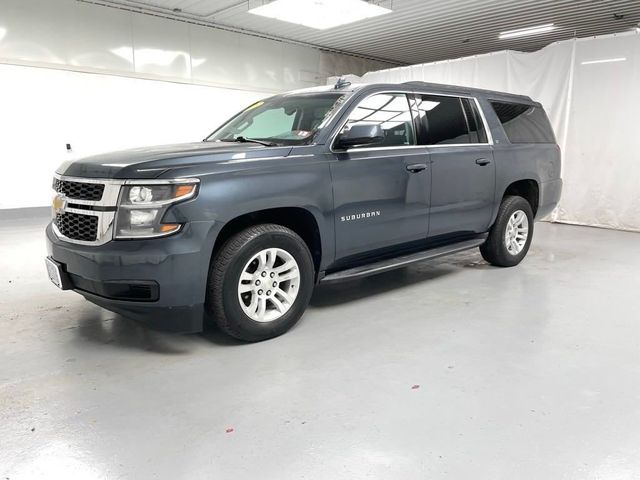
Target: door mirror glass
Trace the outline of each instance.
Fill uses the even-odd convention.
[[[337,146],[340,148],[347,148],[357,146],[375,145],[384,142],[384,133],[381,126],[378,124],[369,124],[361,123],[359,124],[354,124],[346,127],[342,134],[339,135],[337,141]]]

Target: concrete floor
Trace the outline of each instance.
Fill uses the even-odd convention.
[[[532,250],[522,265],[512,269],[491,268],[476,251],[347,284],[319,288],[303,321],[286,336],[259,344],[240,345],[216,333],[181,337],[153,332],[91,304],[75,293],[58,291],[46,278],[44,264],[43,219],[3,221],[0,236],[0,479],[64,478],[273,479],[569,479],[628,479],[640,477],[640,234],[538,223]]]

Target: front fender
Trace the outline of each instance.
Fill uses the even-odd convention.
[[[212,247],[222,226],[233,219],[250,213],[273,208],[298,207],[309,211],[314,217],[319,228],[322,251],[321,269],[332,262],[335,256],[335,245],[333,211],[333,194],[329,164],[325,161],[299,161],[285,160],[281,162],[265,162],[265,166],[239,171],[232,171],[200,176],[199,194],[194,200],[174,206],[168,213],[172,218],[194,221],[213,221],[210,240]]]

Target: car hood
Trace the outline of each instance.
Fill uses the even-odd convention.
[[[97,178],[155,178],[172,168],[185,167],[206,163],[221,162],[239,158],[248,160],[255,158],[283,157],[289,154],[291,147],[265,147],[261,145],[250,143],[215,142],[199,142],[195,143],[177,144],[132,149],[102,154],[65,162],[55,171],[59,174],[67,176]]]

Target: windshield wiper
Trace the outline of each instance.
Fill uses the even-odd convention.
[[[278,145],[277,143],[254,139],[241,136],[237,136],[239,137],[222,139],[220,141],[225,142],[229,142],[250,143],[254,143],[269,147]]]

